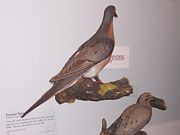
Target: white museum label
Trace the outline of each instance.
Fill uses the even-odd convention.
[[[51,109],[46,109],[38,113],[34,113],[36,114],[32,116],[33,115],[28,116],[28,114],[25,118],[21,118],[22,114],[22,112],[14,111],[3,111],[1,114],[1,135],[57,135],[55,117],[54,111],[52,111],[52,107]]]
[[[107,69],[120,68],[129,68],[129,54],[130,48],[126,46],[115,46],[113,53],[109,62],[105,68]]]

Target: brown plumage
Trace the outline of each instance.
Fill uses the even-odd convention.
[[[152,113],[152,108],[150,103],[151,101],[157,99],[151,95],[151,94],[147,92],[140,95],[140,96],[136,104],[131,105],[125,109],[121,116],[116,128],[114,135],[133,135],[137,133],[139,131],[150,121]]]
[[[108,6],[105,10],[103,20],[99,28],[95,34],[87,41],[79,47],[77,51],[72,55],[63,68],[57,75],[50,79],[50,82],[54,83],[53,84],[52,88],[50,88],[46,93],[42,95],[40,99],[34,104],[24,113],[22,117],[23,117],[37,107],[49,99],[53,96],[59,93],[75,84],[81,77],[90,78],[96,77],[98,74],[104,67],[108,62],[111,56],[114,46],[115,41],[114,40],[113,21],[113,17],[117,17],[116,12],[116,10],[114,6]]]

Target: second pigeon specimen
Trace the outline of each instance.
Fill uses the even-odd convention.
[[[100,81],[98,77],[98,74],[104,67],[109,61],[114,48],[115,41],[114,41],[113,20],[114,17],[117,17],[116,10],[114,6],[108,6],[105,10],[103,20],[99,28],[95,34],[87,41],[79,47],[77,51],[72,55],[63,68],[59,73],[50,80],[53,84],[53,86],[45,93],[41,96],[39,100],[28,109],[22,116],[23,117],[40,105],[45,102],[52,97],[70,87],[76,83],[81,77],[88,78],[94,78],[98,81]]]
[[[166,103],[163,99],[152,96],[150,93],[146,92],[139,96],[137,103],[129,106],[130,107],[127,107],[118,119],[116,119],[107,129],[107,123],[105,119],[102,120],[102,129],[100,133],[100,135],[147,135],[147,132],[143,131],[140,130],[150,121],[152,113],[152,107],[161,110],[166,110],[167,108]]]
[[[119,119],[120,119],[118,123],[117,124],[116,130],[114,134],[115,135],[134,135],[138,132],[150,121],[152,114],[152,110],[151,103],[152,101],[156,101],[158,98],[155,97],[151,94],[147,92],[146,92],[142,94],[141,94],[137,101],[137,103],[129,106],[129,107],[126,108],[122,114]]]

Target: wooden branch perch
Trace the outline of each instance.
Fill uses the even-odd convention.
[[[123,78],[119,80],[112,82],[100,84],[90,79],[83,79],[83,78],[79,80],[75,85],[60,93],[55,96],[56,101],[60,104],[65,103],[71,103],[75,102],[76,99],[86,101],[94,101],[107,100],[111,100],[118,99],[125,96],[128,96],[133,93],[133,89],[129,82],[127,78]]]

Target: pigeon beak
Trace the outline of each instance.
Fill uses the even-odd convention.
[[[166,110],[167,108],[165,101],[162,99],[152,96],[152,98],[150,102],[151,106],[158,109],[162,110]]]
[[[118,18],[117,17],[119,16],[115,13],[117,12],[114,12],[114,17]]]

